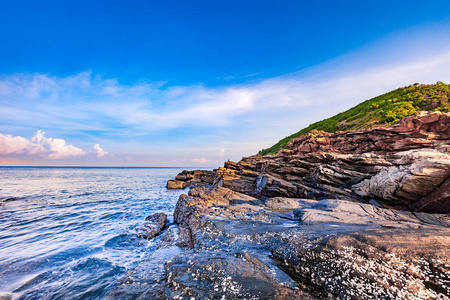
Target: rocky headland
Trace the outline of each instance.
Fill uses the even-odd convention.
[[[187,195],[180,196],[174,214],[174,223],[162,233],[159,250],[126,275],[110,295],[110,299],[450,299],[450,113],[422,112],[389,126],[365,130],[330,133],[314,130],[289,142],[287,148],[274,155],[245,157],[237,163],[229,161],[222,167],[212,171],[184,171],[168,183],[168,187],[181,188],[190,187]]]

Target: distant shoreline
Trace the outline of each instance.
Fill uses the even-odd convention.
[[[129,166],[131,167],[125,166],[0,166],[0,168],[69,168],[90,169],[94,168],[103,169],[197,169],[200,167],[186,167],[182,166],[178,167],[137,167]],[[202,169],[212,169],[216,167],[214,167],[202,167]]]

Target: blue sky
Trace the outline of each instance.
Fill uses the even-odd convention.
[[[243,156],[251,155],[309,124],[347,109],[364,100],[404,85],[416,83],[450,82],[450,3],[446,1],[113,1],[0,1],[0,165],[86,165],[109,166],[219,166],[227,159],[238,160]]]

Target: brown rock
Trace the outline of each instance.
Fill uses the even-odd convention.
[[[188,185],[188,183],[184,181],[176,180],[168,180],[167,183],[167,188],[170,189],[183,189],[187,187]]]
[[[215,178],[208,180],[216,185],[259,198],[274,197],[305,197],[313,199],[330,198],[352,200],[366,203],[373,199],[383,206],[423,209],[443,213],[450,212],[444,192],[434,193],[450,176],[450,113],[432,112],[434,113],[422,113],[403,119],[398,123],[390,126],[354,132],[338,132],[333,134],[319,131],[312,131],[289,142],[289,151],[283,151],[278,155],[245,157],[238,163],[227,161],[223,167],[213,171]],[[440,205],[425,205],[426,199],[431,199]]]
[[[450,178],[448,178],[441,186],[426,197],[415,203],[414,206],[417,210],[430,212],[437,211],[442,211],[446,212],[450,211]]]

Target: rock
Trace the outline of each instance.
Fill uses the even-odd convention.
[[[292,209],[296,209],[302,207],[308,207],[316,204],[317,201],[314,200],[304,199],[286,198],[280,197],[274,197],[276,198],[272,198],[265,200],[264,204],[268,209],[273,210],[283,210],[281,211]]]
[[[423,211],[433,212],[434,211],[443,211],[447,212],[450,211],[450,178],[448,178],[441,186],[426,197],[422,199],[414,204],[416,210]]]
[[[295,282],[288,276],[276,267],[263,262],[256,257],[246,252],[241,253],[223,254],[214,252],[210,253],[204,253],[179,256],[172,261],[166,264],[166,271],[169,275],[168,280],[168,287],[167,298],[170,299],[312,299],[302,292],[297,290]]]
[[[167,183],[167,188],[170,189],[183,189],[187,187],[188,185],[188,183],[184,181],[176,180],[168,180]]]
[[[163,213],[156,213],[146,217],[146,221],[138,230],[138,237],[147,238],[153,238],[159,235],[160,232],[166,228],[167,220],[167,215]]]
[[[447,231],[427,229],[401,229],[378,228],[360,230],[346,233],[334,234],[329,237],[312,240],[291,232],[282,237],[273,239],[271,247],[273,254],[286,268],[286,272],[297,275],[307,283],[309,282],[319,287],[326,293],[331,293],[331,298],[348,299],[447,299],[450,294],[449,281],[446,274],[450,243]]]
[[[210,184],[212,184],[214,180],[215,175],[215,171],[203,170],[195,170],[191,171],[187,170],[183,170],[182,172],[177,175],[176,175],[175,179],[181,181],[189,181],[193,179],[198,179],[205,183]]]
[[[13,299],[12,294],[8,294],[0,293],[0,300],[9,300]]]
[[[186,295],[203,298],[210,292],[211,298],[217,297],[213,288],[221,289],[220,281],[229,276],[228,286],[246,287],[245,283],[250,282],[249,287],[260,285],[246,279],[247,274],[254,274],[250,277],[264,278],[264,296],[255,289],[247,288],[236,288],[236,294],[231,294],[234,289],[222,291],[233,300],[238,297],[261,299],[296,299],[304,297],[316,298],[363,299],[376,298],[421,299],[444,297],[450,295],[450,281],[447,275],[450,270],[450,221],[445,217],[424,213],[418,213],[379,208],[372,205],[333,199],[317,201],[309,199],[277,198],[267,199],[263,205],[252,199],[236,199],[242,194],[236,194],[223,188],[198,190],[190,196],[181,196],[175,212],[177,223],[190,229],[195,254],[187,254],[166,265],[170,283],[170,295]],[[299,288],[295,294],[291,288],[280,291],[267,274],[282,274],[278,272],[287,273]],[[257,259],[251,266],[237,260],[244,252]],[[224,195],[232,195],[233,200],[227,202]],[[213,200],[207,197],[213,194],[218,195],[218,199]],[[291,286],[286,280],[282,287]],[[216,207],[213,202],[222,204]]]
[[[370,204],[377,207],[381,207],[381,206],[376,200],[372,199],[369,200],[369,204]]]
[[[422,149],[424,150],[412,150],[395,154],[399,159],[395,161],[396,165],[383,169],[377,174],[357,184],[352,187],[356,194],[371,197],[377,197],[383,199],[394,200],[398,202],[403,201],[407,201],[412,203],[430,194],[440,186],[450,175],[450,156],[434,150]]]

